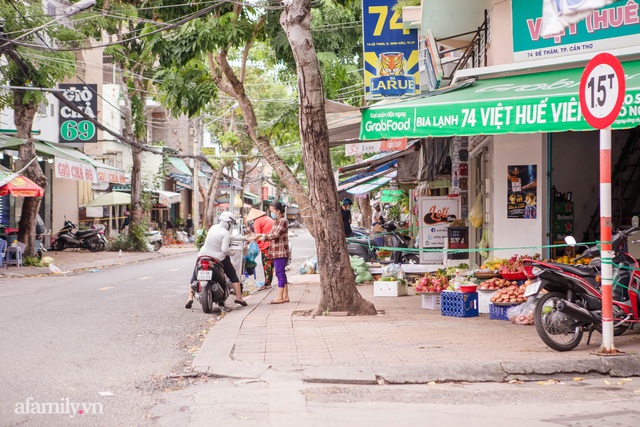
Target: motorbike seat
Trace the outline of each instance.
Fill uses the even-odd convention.
[[[80,237],[83,236],[97,233],[97,230],[93,230],[89,229],[91,230],[82,230],[75,232],[76,236]]]
[[[563,270],[569,273],[582,277],[595,277],[597,273],[593,268],[588,266],[563,264],[554,264],[559,267]]]

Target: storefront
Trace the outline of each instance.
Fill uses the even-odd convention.
[[[581,239],[598,204],[598,178],[597,133],[586,123],[580,111],[578,92],[583,67],[517,75],[531,70],[509,71],[502,67],[502,74],[515,74],[501,77],[482,69],[475,70],[480,78],[457,83],[428,97],[415,97],[409,100],[363,109],[360,139],[396,138],[400,137],[419,138],[463,136],[469,137],[469,206],[473,206],[477,197],[482,198],[482,224],[471,236],[473,245],[481,239],[483,227],[489,228],[489,247],[496,248],[494,255],[506,257],[513,255],[515,246],[522,253],[543,252],[560,237],[559,227],[565,227],[564,232],[578,232]],[[625,101],[619,117],[611,127],[615,130],[613,161],[619,158],[634,133],[627,130],[640,124],[640,61],[629,61],[622,63],[627,76]],[[566,205],[573,205],[573,213],[566,210]],[[465,70],[465,74],[472,75],[473,71]],[[571,225],[571,215],[576,218]]]

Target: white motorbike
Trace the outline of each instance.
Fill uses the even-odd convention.
[[[163,242],[163,237],[160,231],[158,230],[151,230],[146,233],[147,238],[147,242],[152,246],[154,251],[158,251],[162,246]]]

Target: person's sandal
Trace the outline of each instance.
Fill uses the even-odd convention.
[[[270,304],[282,304],[286,301],[282,300],[273,300],[268,303]]]
[[[193,303],[193,299],[189,299],[185,305],[185,308],[188,309],[190,309],[191,308]]]
[[[271,285],[265,285],[261,286],[261,287],[257,289],[257,291],[261,291],[271,289]]]
[[[249,304],[247,302],[243,300],[235,299],[235,303],[245,307]]]

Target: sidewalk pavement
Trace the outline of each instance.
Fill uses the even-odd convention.
[[[92,252],[82,249],[67,249],[63,251],[47,251],[43,255],[54,258],[53,264],[63,272],[69,272],[89,270],[98,270],[104,268],[133,263],[162,257],[191,252],[195,253],[197,250],[193,244],[183,244],[181,245],[175,245],[163,246],[159,251],[155,252],[114,252],[103,251],[99,252]],[[9,266],[6,268],[0,268],[0,278],[7,277],[23,277],[47,275],[54,275],[49,267],[35,267],[31,266],[25,267]]]
[[[289,273],[291,303],[268,305],[278,290],[258,292],[246,297],[250,306],[234,308],[212,328],[192,363],[194,371],[234,378],[258,378],[269,371],[300,373],[306,382],[327,382],[363,384],[389,383],[402,384],[455,381],[505,381],[513,378],[532,379],[547,375],[598,373],[617,377],[640,376],[640,337],[636,330],[615,338],[616,347],[626,353],[619,356],[595,355],[602,337],[594,332],[590,346],[585,340],[573,351],[557,352],[548,348],[539,338],[533,326],[519,326],[506,321],[490,320],[486,314],[471,318],[443,317],[440,312],[421,309],[421,297],[410,288],[410,295],[402,297],[373,297],[373,285],[357,286],[362,296],[375,304],[379,314],[374,316],[342,316],[334,315],[311,317],[304,314],[316,307],[320,297],[319,275],[299,275],[295,266]],[[54,257],[54,264],[64,272],[95,270],[157,258],[195,252],[196,248],[189,244],[162,248],[157,252],[138,253],[98,252],[94,253],[84,250],[49,251],[44,255]],[[48,267],[11,267],[0,269],[0,278],[52,275]]]
[[[234,310],[212,328],[192,364],[196,372],[235,378],[258,378],[270,370],[302,373],[304,381],[367,384],[385,383],[402,384],[456,381],[503,381],[513,379],[533,379],[549,375],[598,373],[617,377],[640,376],[640,336],[634,330],[615,338],[616,347],[626,353],[618,356],[595,355],[600,346],[601,334],[594,333],[590,345],[586,345],[586,333],[581,344],[574,351],[558,352],[550,349],[539,339],[534,326],[515,325],[508,321],[490,320],[487,314],[469,318],[444,317],[439,312],[421,308],[421,295],[414,295],[411,287],[409,297],[373,297],[373,285],[357,286],[363,297],[373,302],[380,314],[373,316],[320,316],[313,318],[302,314],[316,307],[320,297],[319,275],[301,275],[289,272],[291,303],[268,305],[278,289],[254,293],[248,300],[250,306]]]

